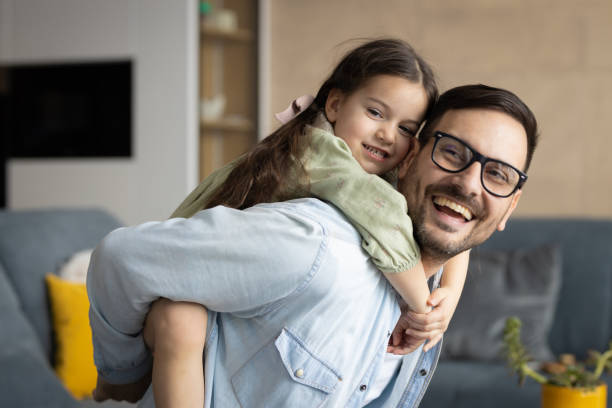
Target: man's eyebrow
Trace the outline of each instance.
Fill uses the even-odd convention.
[[[491,160],[519,169],[519,167],[513,165],[506,161],[488,156],[482,154],[462,138],[448,132],[436,131],[444,135],[453,137],[459,140],[475,153],[479,154],[487,159]]]
[[[381,100],[377,98],[371,96],[366,98],[369,100],[375,102],[381,105],[386,109],[384,110],[391,110],[391,108],[386,103]],[[405,122],[409,122],[419,126],[421,122],[417,120],[411,119],[407,119],[403,121]]]

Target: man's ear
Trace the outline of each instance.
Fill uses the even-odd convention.
[[[516,207],[520,198],[522,194],[522,190],[520,189],[515,192],[513,196],[509,207],[504,216],[498,225],[497,228],[498,231],[502,231],[505,229],[506,223],[512,213]]]
[[[337,88],[333,88],[329,93],[325,105],[325,113],[327,118],[329,122],[333,124],[336,122],[340,108],[345,98],[345,94]]]
[[[398,178],[403,179],[406,175],[411,165],[416,158],[420,149],[420,143],[416,137],[412,137],[410,141],[411,141],[410,147],[405,157],[399,165],[398,168]]]

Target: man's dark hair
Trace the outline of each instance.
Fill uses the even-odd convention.
[[[521,123],[527,134],[527,153],[525,165],[523,171],[527,172],[538,140],[537,122],[534,115],[524,102],[513,93],[503,89],[480,85],[467,85],[453,88],[442,94],[428,117],[419,137],[420,142],[423,147],[433,135],[440,118],[449,110],[468,109],[490,109],[506,113]]]

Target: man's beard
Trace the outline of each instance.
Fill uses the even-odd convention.
[[[472,211],[475,217],[481,217],[483,213],[482,205],[473,198],[465,195],[460,187],[452,184],[447,185],[430,185],[425,190],[423,200],[420,204],[420,208],[409,211],[412,220],[414,237],[420,247],[422,252],[432,259],[439,261],[444,262],[456,255],[482,242],[487,238],[480,240],[474,237],[474,230],[458,241],[450,241],[443,238],[436,238],[434,231],[428,230],[425,221],[425,208],[433,196],[442,193],[460,203],[467,204]],[[454,231],[451,227],[444,224],[436,224],[436,227],[444,231],[452,234]]]
[[[435,239],[422,223],[413,224],[414,228],[414,236],[416,241],[421,249],[421,251],[433,260],[444,262],[467,249],[471,246],[468,243],[470,236],[467,236],[462,240],[458,242],[442,242],[441,240]]]

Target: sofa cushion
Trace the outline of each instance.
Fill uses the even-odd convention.
[[[46,279],[50,296],[53,326],[56,341],[55,372],[68,390],[77,398],[89,397],[96,384],[97,373],[93,358],[93,346],[88,314],[89,308],[89,302],[85,283],[72,282],[51,274],[47,274]]]
[[[53,371],[43,351],[32,326],[20,309],[17,297],[1,265],[0,266],[0,328],[0,384],[2,385],[0,395],[0,407],[52,407],[60,408],[77,406],[76,402],[63,387]]]
[[[457,361],[444,361],[439,364],[421,403],[420,408],[440,408],[444,407],[461,408],[503,408],[534,407],[538,406],[540,391],[540,385],[534,381],[526,381],[522,388],[518,385],[517,377],[513,377],[505,365],[497,363]]]
[[[496,233],[482,245],[482,249],[514,249],[540,245],[553,242],[560,246],[562,253],[563,277],[554,322],[550,331],[549,342],[553,353],[572,353],[584,359],[587,349],[605,350],[612,336],[612,220],[594,219],[511,219],[507,224],[505,231]]]
[[[23,312],[34,328],[46,356],[50,361],[52,353],[52,341],[48,299],[44,279],[46,273],[53,272],[74,253],[80,250],[94,247],[108,232],[120,226],[119,222],[107,213],[100,210],[81,210],[0,211],[0,260],[16,293]]]
[[[511,316],[518,316],[523,322],[522,338],[531,356],[538,360],[551,360],[553,356],[548,345],[548,335],[553,319],[561,277],[561,254],[556,246],[543,246],[529,249],[506,251],[489,251],[477,249],[472,252],[465,286],[458,306],[445,337],[443,352],[444,358],[466,359],[483,361],[502,360],[503,331],[506,319]]]

